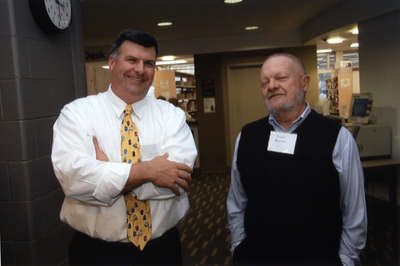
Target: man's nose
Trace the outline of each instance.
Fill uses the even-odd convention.
[[[275,80],[273,79],[272,79],[268,82],[267,87],[267,89],[270,90],[275,90],[277,88],[277,84]]]
[[[144,73],[144,62],[142,60],[138,60],[136,64],[135,65],[135,71],[141,74]]]

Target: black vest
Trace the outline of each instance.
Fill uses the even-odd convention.
[[[267,151],[268,140],[272,129],[267,117],[246,125],[242,130],[238,151],[238,166],[243,186],[248,198],[244,224],[247,237],[247,242],[258,255],[264,258],[286,258],[290,261],[324,258],[337,258],[342,228],[342,217],[340,207],[340,196],[338,174],[332,162],[332,154],[340,128],[338,123],[319,114],[312,110],[306,119],[295,131],[297,138],[294,155]]]

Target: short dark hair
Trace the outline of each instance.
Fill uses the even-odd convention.
[[[156,56],[158,55],[158,51],[159,49],[157,40],[154,37],[147,33],[139,30],[126,29],[126,30],[121,31],[118,36],[112,44],[110,54],[116,56],[119,48],[125,40],[126,41],[130,41],[137,44],[141,45],[145,47],[154,47],[156,52]]]

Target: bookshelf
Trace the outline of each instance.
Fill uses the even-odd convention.
[[[176,72],[175,75],[176,89],[176,93],[178,102],[178,106],[180,107],[189,114],[188,119],[189,122],[196,122],[197,108],[196,84],[194,76],[189,74]]]

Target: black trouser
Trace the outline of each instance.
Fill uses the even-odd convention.
[[[95,264],[108,265],[141,265],[145,264],[160,265],[182,265],[181,246],[180,244],[179,233],[176,227],[174,227],[158,238],[148,242],[143,251],[141,251],[131,243],[113,242],[109,242],[87,236],[88,235],[78,232],[76,232],[69,249],[69,259],[70,265],[91,265]]]
[[[289,253],[285,256],[274,256],[273,251],[271,255],[271,252],[262,248],[262,244],[260,245],[253,246],[248,239],[244,239],[235,249],[233,255],[233,264],[236,265],[269,265],[278,266],[282,265],[286,266],[297,265],[307,265],[330,266],[337,266],[342,265],[340,258],[338,255],[329,256],[325,257],[317,257],[319,253],[315,254],[303,254],[300,256],[289,256]]]

